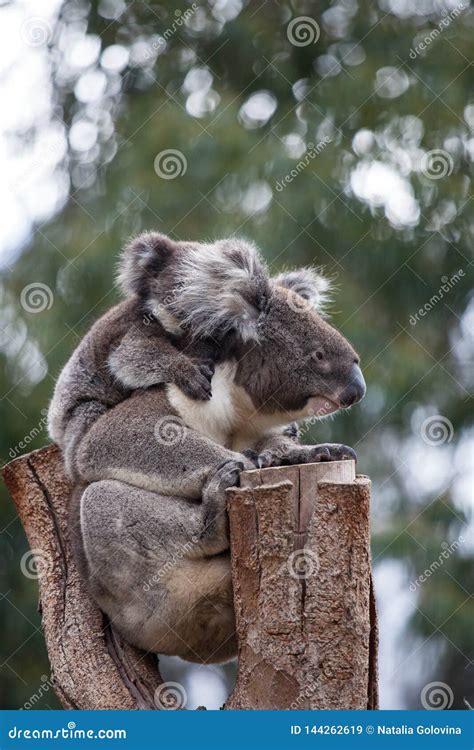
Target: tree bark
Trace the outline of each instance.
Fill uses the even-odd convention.
[[[370,484],[366,477],[355,478],[352,461],[243,472],[240,489],[229,490],[233,581],[239,643],[239,669],[237,685],[225,708],[377,708],[377,646],[376,617],[371,582],[368,521]],[[21,561],[29,576],[38,578],[42,620],[54,688],[65,709],[156,709],[165,703],[173,709],[174,698],[159,674],[157,659],[125,643],[90,598],[74,563],[67,527],[67,502],[72,488],[64,473],[61,453],[54,445],[16,459],[2,470],[32,550]]]
[[[225,707],[231,709],[377,709],[377,627],[371,573],[369,517],[370,481],[364,476],[355,477],[354,461],[341,461],[243,472],[240,489],[228,490],[231,537],[232,567],[239,647],[238,683]]]

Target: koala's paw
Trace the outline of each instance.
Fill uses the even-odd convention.
[[[282,465],[284,455],[280,450],[275,450],[267,449],[262,452],[257,456],[256,460],[256,464],[258,468],[266,468],[278,466]]]
[[[301,463],[337,461],[346,460],[352,460],[357,461],[357,456],[355,451],[351,448],[342,444],[320,444],[322,445],[308,446],[305,454],[304,459]]]
[[[254,469],[255,468],[259,468],[258,462],[259,454],[252,449],[247,449],[242,451],[242,454],[246,460],[252,465],[248,468]]]
[[[284,465],[293,465],[328,461],[353,460],[357,461],[357,457],[355,451],[351,448],[347,446],[339,444],[322,444],[314,446],[296,446],[290,449],[284,449],[280,450],[276,449],[263,451],[257,458],[257,466],[260,468],[265,468]]]
[[[239,480],[240,474],[244,469],[244,463],[236,460],[229,460],[220,466],[208,479],[203,490],[203,501],[210,497],[213,498],[220,498],[225,499],[225,490],[239,485]]]
[[[190,368],[180,379],[179,386],[188,396],[195,400],[208,401],[212,396],[212,392],[211,383],[215,368],[212,360],[206,360],[199,363],[190,363]]]
[[[250,449],[243,451],[243,455],[254,465],[250,468],[258,468],[258,469],[278,466],[282,465],[283,460],[287,454],[287,449],[286,451],[276,448],[272,449],[266,449],[260,453]]]

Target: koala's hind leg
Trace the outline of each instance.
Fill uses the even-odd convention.
[[[199,542],[206,555],[215,555],[227,550],[229,546],[229,532],[227,508],[227,498],[225,490],[238,485],[240,473],[244,468],[243,463],[232,460],[225,462],[218,470],[210,475],[203,489],[202,502],[202,518],[199,533]]]
[[[75,517],[81,528],[80,564],[94,598],[126,640],[142,649],[181,657],[193,661],[223,661],[232,658],[236,651],[235,628],[229,554],[223,553],[210,557],[205,533],[205,505],[181,498],[161,495],[111,480],[91,484],[76,501]]]

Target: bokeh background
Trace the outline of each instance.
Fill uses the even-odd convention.
[[[381,632],[381,699],[383,708],[454,707],[473,707],[472,509],[474,436],[472,414],[474,297],[472,291],[474,112],[472,61],[474,14],[468,2],[427,0],[338,0],[328,3],[275,0],[197,0],[193,3],[66,0],[4,1],[0,3],[0,246],[1,300],[0,377],[2,462],[47,443],[45,412],[58,371],[92,322],[119,298],[113,286],[114,263],[126,237],[153,227],[180,239],[206,239],[237,234],[256,240],[273,271],[302,264],[322,264],[337,286],[331,318],[360,351],[368,388],[366,400],[349,412],[310,428],[306,442],[341,441],[357,447],[360,469],[373,479],[373,548]],[[20,565],[29,548],[4,486],[0,497],[1,615],[0,679],[2,707],[56,708],[37,608],[37,583]],[[169,660],[164,676],[185,682],[191,705],[219,706],[229,688],[233,667],[191,668]],[[437,698],[426,697],[436,681]]]

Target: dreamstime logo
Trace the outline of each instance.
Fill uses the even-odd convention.
[[[411,49],[409,55],[411,59],[415,60],[418,55],[426,51],[432,43],[433,44],[443,31],[450,26],[451,22],[459,16],[466,7],[465,3],[458,3],[460,4],[449,13],[445,9],[443,12],[444,17],[439,22],[437,26],[428,33]]]
[[[51,567],[51,559],[45,554],[43,550],[36,548],[25,553],[22,557],[20,563],[20,567],[21,571],[26,578],[33,579],[38,579],[44,576]]]
[[[280,180],[277,180],[275,184],[275,188],[278,192],[282,192],[310,163],[314,159],[333,141],[329,136],[326,136],[316,144],[312,142],[308,142],[306,152],[302,158],[297,163],[295,167]]]
[[[24,21],[20,30],[21,38],[25,44],[31,47],[37,47],[45,45],[49,42],[52,36],[52,26],[46,19],[38,16],[32,16]]]
[[[183,328],[183,322],[175,318],[169,310],[179,298],[181,289],[175,288],[170,291],[159,303],[153,303],[153,310],[148,312],[143,316],[142,321],[145,326],[149,325],[154,321],[163,322],[162,317],[166,316],[168,322],[176,332]]]
[[[450,686],[442,682],[433,682],[425,685],[421,692],[421,703],[426,710],[444,710],[448,709],[452,706],[454,699],[454,695]]]
[[[287,566],[291,577],[297,580],[306,580],[315,574],[319,568],[319,559],[314,551],[304,548],[295,551],[289,555]]]
[[[452,174],[454,166],[453,160],[450,154],[444,150],[440,149],[434,149],[425,153],[422,159],[421,166],[421,170],[425,177],[429,179],[436,180],[441,179]]]
[[[293,46],[302,47],[314,44],[319,40],[320,34],[320,27],[313,17],[306,16],[299,16],[291,20],[287,27],[287,37],[289,41]]]
[[[187,694],[183,686],[179,683],[170,681],[160,684],[154,693],[154,702],[158,709],[163,710],[178,710],[184,708],[187,702]]]
[[[177,562],[182,560],[183,558],[188,557],[192,554],[195,547],[199,542],[198,536],[192,536],[190,540],[180,547],[166,562],[160,569],[155,572],[153,576],[144,583],[142,588],[144,592],[149,592],[151,588],[160,582],[163,577],[166,577],[172,574]]]
[[[421,426],[421,437],[425,443],[432,446],[436,446],[451,442],[454,434],[454,428],[452,423],[448,418],[441,415],[434,415],[424,420]]]
[[[186,427],[182,420],[174,416],[168,416],[160,419],[155,423],[154,434],[156,439],[159,444],[169,446],[176,446],[181,444],[184,438]]]
[[[414,580],[411,581],[409,587],[411,591],[415,591],[442,567],[444,563],[459,547],[464,542],[464,538],[461,534],[457,539],[450,544],[444,540],[441,544],[442,551],[439,555],[437,559],[432,562],[427,569]]]
[[[159,177],[166,180],[170,180],[185,175],[187,170],[187,161],[185,156],[181,151],[174,149],[167,149],[158,153],[154,161],[154,170]]]
[[[42,674],[41,679],[41,683],[39,689],[22,705],[22,710],[29,710],[36,707],[35,706],[41,699],[53,686],[52,678]]]
[[[313,685],[306,686],[295,701],[290,705],[290,709],[295,710],[300,709],[304,703],[306,703],[314,694],[317,688],[317,684],[311,684]]]
[[[24,436],[22,440],[14,447],[10,448],[9,452],[9,456],[11,460],[15,459],[20,453],[24,451],[35,438],[39,436],[47,425],[48,419],[48,410],[44,408],[41,411],[42,417],[37,426],[33,427],[28,434]]]
[[[175,18],[170,26],[156,39],[152,42],[146,50],[143,56],[145,60],[149,59],[162,48],[166,45],[167,41],[174,35],[179,28],[186,24],[199,7],[195,2],[190,7],[182,11],[178,9],[174,11]]]
[[[53,293],[49,286],[40,282],[32,282],[23,288],[20,298],[21,305],[26,312],[31,313],[39,313],[52,307],[54,299]]]
[[[464,269],[459,269],[449,277],[445,275],[441,277],[441,285],[436,293],[432,295],[429,301],[426,302],[423,307],[418,310],[418,312],[410,316],[409,321],[410,325],[415,326],[420,319],[420,317],[425,317],[433,308],[437,303],[441,301],[444,297],[465,275]]]

